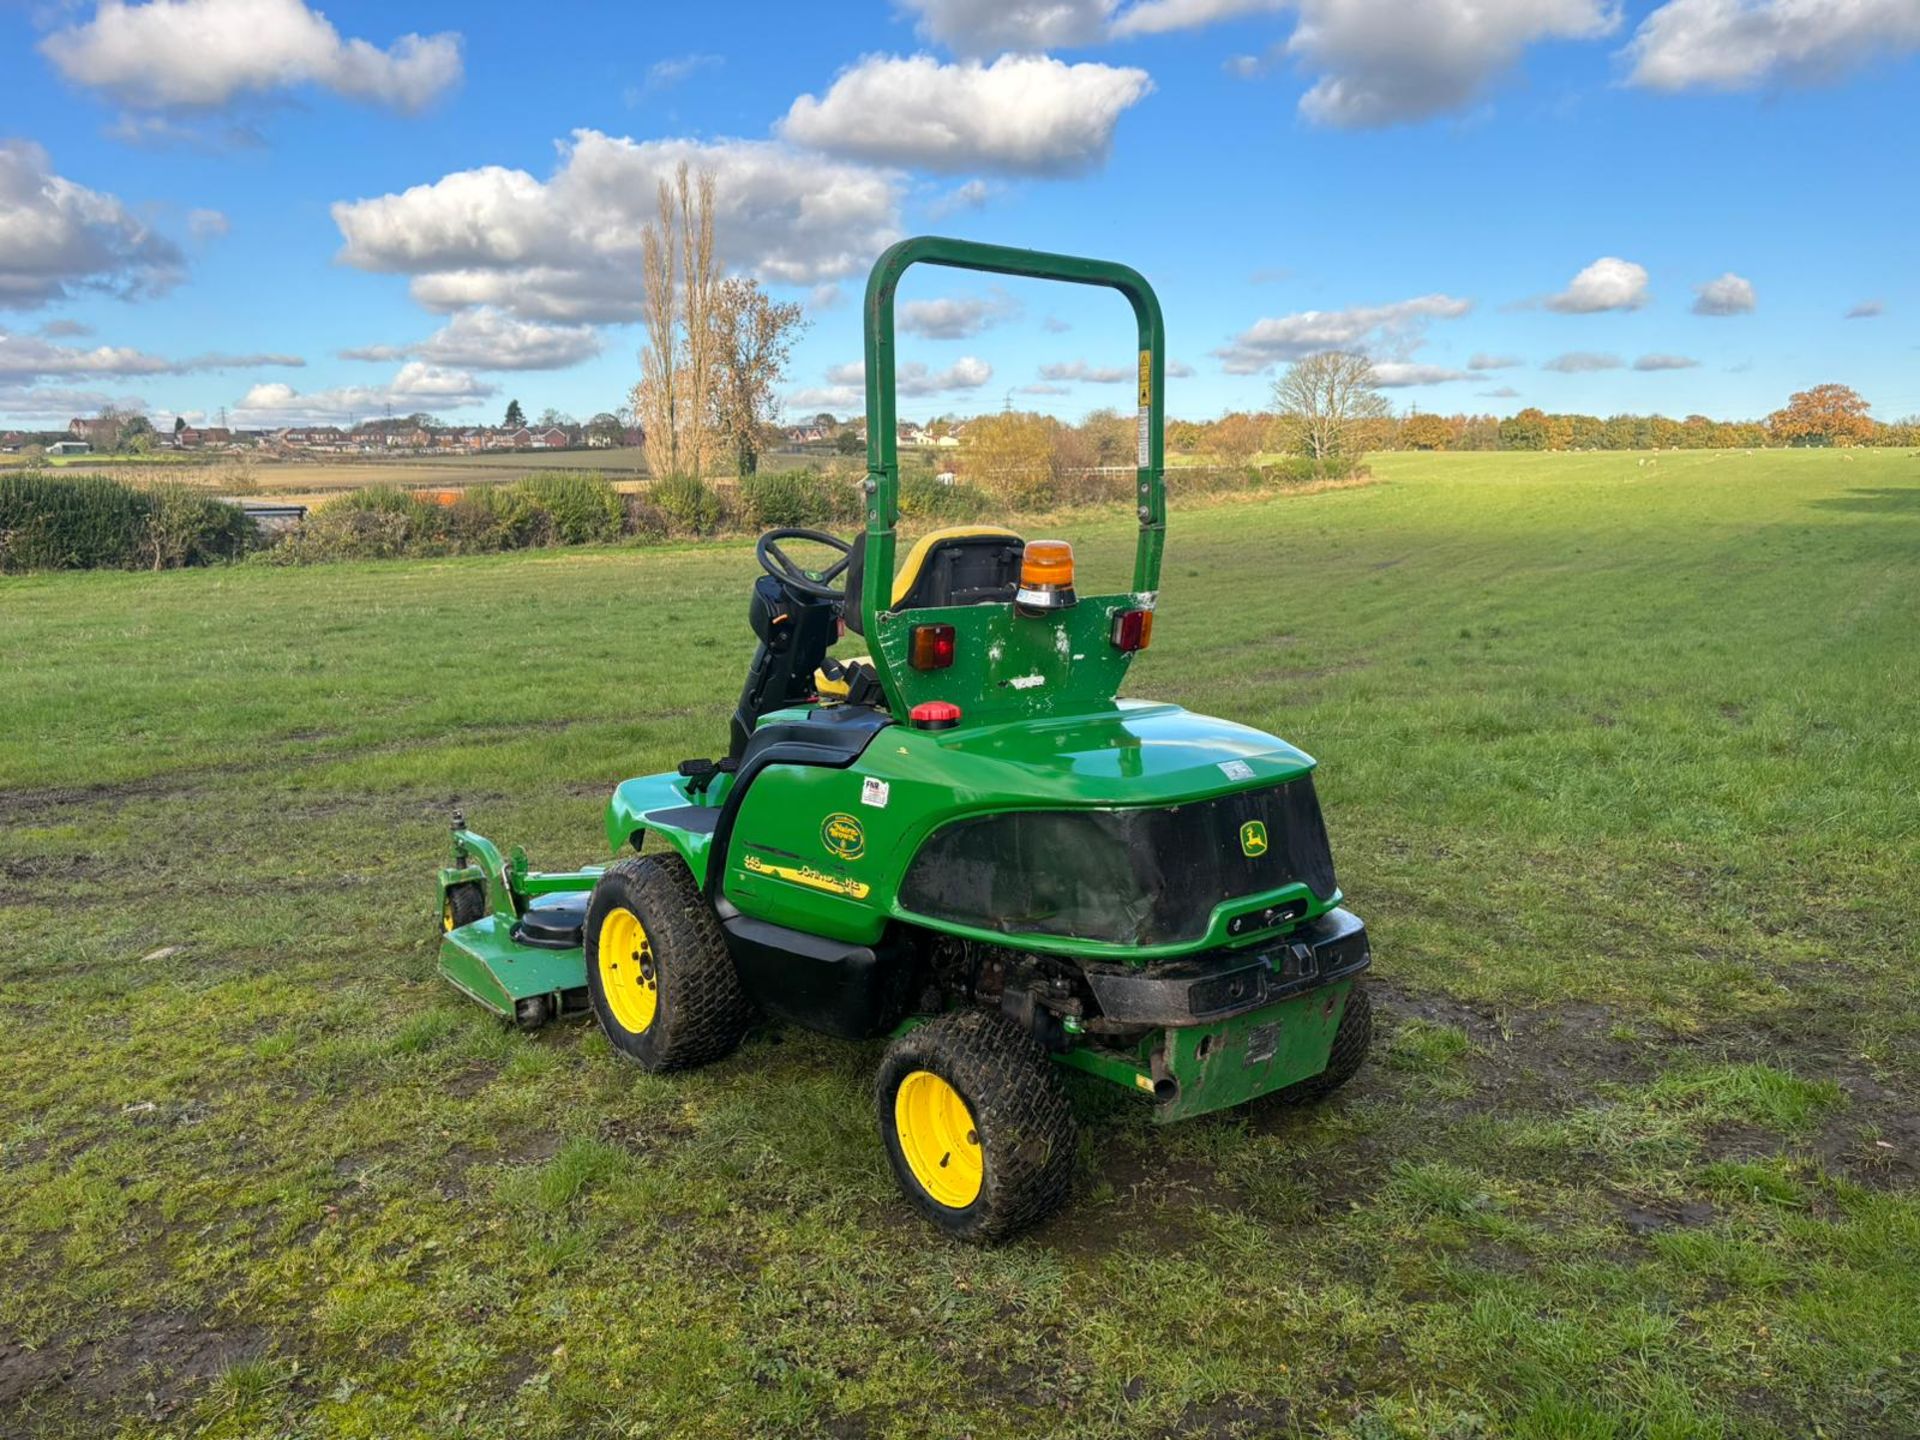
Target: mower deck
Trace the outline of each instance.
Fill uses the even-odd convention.
[[[585,966],[582,948],[577,944],[565,949],[538,948],[520,944],[511,937],[511,926],[492,914],[444,934],[439,955],[438,971],[450,984],[496,1013],[514,1019],[523,1001],[545,998],[555,1013],[586,1009]]]

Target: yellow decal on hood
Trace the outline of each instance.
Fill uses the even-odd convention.
[[[858,900],[864,899],[870,892],[870,885],[853,879],[828,875],[806,866],[784,866],[765,861],[750,853],[743,862],[744,869],[752,873],[770,875],[792,883]]]

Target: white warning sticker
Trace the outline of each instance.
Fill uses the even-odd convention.
[[[1235,780],[1243,780],[1253,778],[1254,772],[1246,762],[1239,760],[1217,762],[1219,768],[1227,778]]]
[[[877,808],[885,808],[889,802],[890,783],[873,777],[866,777],[862,783],[861,804]]]
[[[1137,428],[1137,468],[1144,469],[1150,465],[1150,410],[1143,407],[1139,412]]]

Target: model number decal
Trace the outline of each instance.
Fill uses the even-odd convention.
[[[848,878],[827,875],[806,866],[786,866],[765,861],[754,855],[748,855],[743,862],[743,868],[752,873],[768,875],[802,886],[858,900],[866,898],[871,888],[865,883]]]

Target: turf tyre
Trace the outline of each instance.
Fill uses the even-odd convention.
[[[984,1245],[1006,1241],[1060,1209],[1070,1194],[1077,1130],[1056,1069],[1041,1046],[1018,1024],[996,1012],[970,1010],[947,1014],[893,1041],[882,1059],[874,1090],[877,1120],[895,1177],[907,1199],[937,1228],[957,1240]],[[951,1085],[971,1113],[983,1163],[978,1195],[960,1208],[937,1201],[915,1178],[899,1134],[896,1100],[904,1080],[924,1070]]]
[[[442,919],[443,931],[449,932],[475,922],[486,914],[486,885],[479,881],[464,881],[447,887],[443,895]]]
[[[737,1048],[752,1015],[714,913],[678,855],[625,859],[608,866],[592,891],[583,929],[585,968],[591,1008],[611,1044],[651,1072],[695,1068],[722,1058]],[[658,978],[657,1007],[649,1024],[637,1031],[624,1026],[609,1000],[599,961],[600,937],[609,912],[617,907],[630,911],[642,925]]]
[[[1356,1075],[1369,1053],[1373,1034],[1372,1007],[1369,993],[1363,982],[1356,980],[1351,989],[1330,1050],[1328,1064],[1321,1073],[1277,1092],[1273,1099],[1283,1104],[1307,1104],[1323,1099],[1345,1085]]]

